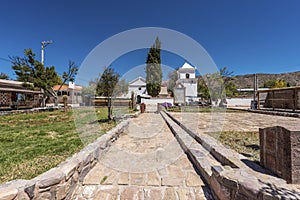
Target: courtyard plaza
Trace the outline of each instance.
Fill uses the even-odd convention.
[[[129,199],[133,200],[136,199],[171,199],[184,200],[213,199],[209,188],[198,173],[197,173],[171,132],[165,123],[160,114],[150,113],[143,113],[137,118],[131,119],[128,128],[112,146],[108,150],[103,157],[89,173],[85,178],[82,185],[78,186],[71,199],[85,200],[83,199],[118,199],[122,200]],[[171,114],[185,125],[191,130],[200,134],[207,132],[228,131],[248,132],[252,131],[257,132],[261,128],[272,126],[287,126],[300,127],[300,119],[288,117],[267,115],[247,112],[221,112],[193,113],[177,112]]]

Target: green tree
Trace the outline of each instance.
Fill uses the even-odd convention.
[[[233,75],[233,71],[229,71],[226,66],[220,70],[220,74],[222,78],[223,84],[222,84],[224,87],[226,96],[229,97],[233,97],[237,96],[237,90],[236,86],[233,81],[234,79]]]
[[[233,83],[234,77],[232,76],[233,72],[229,71],[228,71],[227,67],[223,67],[220,71],[212,74],[207,74],[199,78],[198,79],[198,95],[206,99],[211,99],[212,101],[216,101],[221,98],[221,104],[226,101],[226,97],[232,97],[237,96],[237,90],[235,84]]]
[[[90,82],[89,80],[89,85],[87,86],[83,86],[82,89],[82,94],[85,95],[94,96],[96,93],[97,84],[97,80],[91,80]]]
[[[275,84],[275,88],[281,88],[288,87],[289,84],[284,80],[282,79],[278,80],[276,80]]]
[[[76,63],[70,60],[68,66],[68,71],[64,72],[63,73],[61,79],[61,81],[60,86],[58,90],[60,90],[63,85],[68,81],[73,82],[75,81],[75,76],[77,75],[78,69],[77,65],[75,64]]]
[[[239,94],[237,92],[237,88],[236,85],[232,82],[234,81],[230,81],[226,83],[225,88],[226,96],[229,97],[235,97]]]
[[[203,78],[204,77],[199,77],[197,83],[197,90],[198,90],[197,92],[199,97],[206,99],[210,99],[210,96],[208,88]]]
[[[57,93],[53,89],[53,85],[60,85],[60,89],[66,81],[74,81],[75,76],[78,70],[78,69],[74,62],[70,61],[69,64],[68,72],[64,72],[61,78],[56,71],[54,66],[46,67],[40,62],[35,59],[35,55],[31,49],[24,49],[24,57],[15,56],[10,58],[12,63],[12,68],[15,72],[17,76],[17,80],[24,82],[24,86],[33,89],[44,89],[44,99],[48,95],[53,96],[57,105]],[[43,102],[44,105],[44,100]]]
[[[99,80],[97,84],[96,91],[97,95],[103,96],[107,97],[108,105],[108,120],[112,120],[113,119],[112,114],[112,96],[114,93],[115,88],[118,83],[119,77],[120,77],[118,73],[114,71],[114,69],[110,67],[106,68],[105,69]]]
[[[274,88],[276,83],[276,80],[268,80],[264,82],[264,88]]]
[[[267,88],[281,88],[288,87],[291,85],[285,81],[286,80],[280,79],[278,80],[269,80],[264,83],[264,87]]]
[[[6,74],[2,72],[0,74],[0,79],[3,79],[8,80],[9,78],[10,77]]]
[[[177,82],[178,78],[177,70],[170,72],[168,76],[169,78],[168,84],[167,89],[168,87],[168,92],[171,93],[172,98],[174,95],[174,89],[176,85],[176,80]]]
[[[160,54],[161,48],[161,43],[158,37],[157,37],[155,41],[155,43],[150,49],[147,56],[146,64],[146,87],[148,94],[152,96],[152,97],[156,97],[160,93],[162,80],[161,60]]]
[[[115,94],[113,95],[120,95],[127,94],[128,92],[128,81],[127,83],[125,79],[121,79],[116,85],[113,93]]]

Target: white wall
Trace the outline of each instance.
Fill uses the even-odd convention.
[[[186,79],[186,75],[187,73],[183,72],[185,73],[182,72],[180,73],[179,74],[179,79]],[[195,73],[188,73],[189,74],[189,78],[195,78]]]
[[[145,103],[147,106],[147,104],[152,105],[157,105],[157,103],[162,103],[166,102],[168,103],[172,103],[173,106],[173,98],[156,98],[146,99],[142,98],[141,101],[141,103]]]
[[[186,92],[185,94],[186,96],[190,96],[197,97],[197,83],[183,83],[184,87],[186,88]]]
[[[227,99],[227,106],[230,107],[249,107],[250,109],[251,100],[252,102],[253,98],[230,98],[232,99]]]
[[[129,86],[128,91],[127,97],[131,97],[132,90],[134,92],[135,96],[140,95],[141,95],[146,92],[146,86]],[[141,88],[141,90],[138,89]]]

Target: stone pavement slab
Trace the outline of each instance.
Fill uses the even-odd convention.
[[[259,128],[263,128],[273,126],[292,126],[300,128],[300,118],[294,118],[281,116],[269,115],[247,112],[226,112],[188,113],[179,112],[170,114],[177,119],[189,128],[194,131],[199,133],[219,131],[235,131],[248,132],[253,131],[258,132]]]
[[[130,121],[128,130],[115,142],[102,158],[87,175],[84,180],[82,185],[76,189],[72,199],[79,199],[83,200],[88,199],[128,199],[132,200],[136,199],[140,199],[144,200],[149,199],[157,200],[161,199],[176,200],[180,200],[213,199],[208,189],[200,177],[196,172],[169,129],[159,114],[149,113],[145,113]]]

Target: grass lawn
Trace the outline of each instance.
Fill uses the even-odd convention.
[[[84,145],[83,145],[77,132],[71,111],[65,113],[59,110],[58,111],[26,114],[17,114],[2,116],[0,118],[0,183],[16,179],[30,179],[58,165],[58,164],[82,149]],[[105,120],[107,117],[107,108],[97,108],[96,116],[100,122],[101,134],[102,134],[116,125],[116,122],[108,122]]]
[[[233,149],[239,153],[244,155],[245,156],[250,160],[256,161],[258,162],[260,161],[260,157],[259,152],[260,154],[259,147],[259,133],[257,132],[244,132],[228,131],[224,131],[226,132],[221,132],[221,134],[210,133],[208,134],[215,138],[223,144]]]

